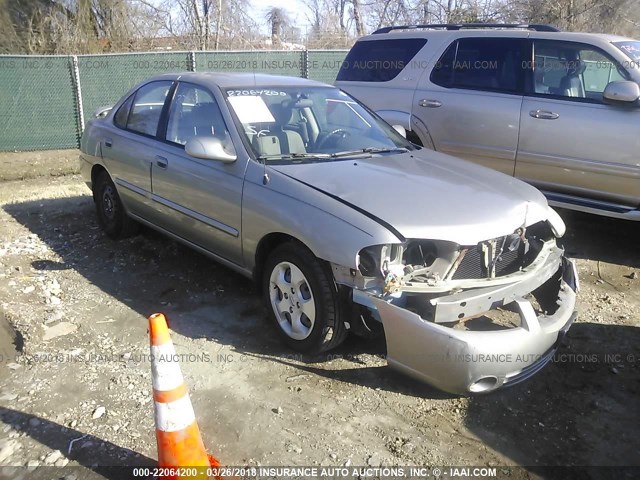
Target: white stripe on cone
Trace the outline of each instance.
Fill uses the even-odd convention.
[[[153,388],[157,391],[168,391],[173,390],[183,384],[183,378],[177,358],[173,343],[171,341],[159,346],[152,345],[151,350],[152,360],[151,364]]]
[[[165,403],[159,402],[155,402],[155,414],[156,428],[165,432],[171,432],[183,430],[195,422],[195,416],[191,402],[188,394],[180,399],[172,402]]]

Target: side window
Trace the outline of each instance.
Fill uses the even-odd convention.
[[[454,41],[447,49],[441,57],[436,63],[432,71],[430,78],[431,82],[444,87],[449,87],[452,85],[454,65],[458,45],[458,41]]]
[[[617,81],[625,79],[612,61],[603,54],[597,51],[589,50],[582,51],[580,55],[586,65],[585,71],[583,75],[584,79],[585,93],[587,97],[602,100],[602,94],[610,81]]]
[[[211,93],[205,89],[186,83],[180,83],[173,98],[169,113],[169,117],[166,140],[183,145],[193,136],[212,136],[221,139],[224,145],[232,150],[230,137],[219,107]]]
[[[569,42],[537,41],[534,44],[534,92],[537,94],[602,101],[602,95],[608,83],[612,81],[625,79],[624,72],[608,57],[603,53],[586,45]]]
[[[461,38],[450,45],[435,65],[430,78],[433,83],[444,87],[520,93],[523,85],[523,74],[522,65],[524,42],[519,39],[497,38]]]
[[[353,46],[342,64],[336,80],[343,81],[382,82],[393,80],[408,65],[427,42],[427,39],[414,38],[412,39],[392,39],[365,41],[358,42]]]
[[[129,115],[130,110],[133,102],[134,95],[131,95],[120,107],[116,113],[114,117],[114,121],[115,125],[121,128],[126,128],[127,122]]]
[[[127,129],[148,135],[155,136],[166,97],[169,90],[172,84],[170,81],[161,81],[157,82],[153,82],[142,87],[136,92],[127,123]]]
[[[364,120],[363,116],[358,111],[358,105],[352,101],[344,101],[332,99],[326,99],[326,127],[330,130],[334,130],[338,128],[342,128],[359,129],[363,130],[367,128],[371,128],[370,124]]]

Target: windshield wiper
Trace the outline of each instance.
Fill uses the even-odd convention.
[[[361,155],[365,154],[384,153],[390,153],[395,152],[404,153],[409,151],[408,149],[403,147],[385,148],[376,148],[370,147],[356,150],[340,152],[335,153],[330,155],[331,158],[340,158],[344,157]]]
[[[257,159],[261,161],[276,160],[289,160],[308,159],[323,160],[347,157],[352,156],[358,156],[365,155],[370,156],[375,153],[408,152],[409,150],[403,147],[387,148],[377,148],[369,147],[350,151],[338,152],[330,154],[324,153],[298,153],[276,154],[258,156]]]
[[[285,160],[308,159],[327,159],[332,158],[329,154],[319,153],[289,153],[287,154],[282,154],[262,155],[257,157],[257,159],[262,161],[273,160]]]

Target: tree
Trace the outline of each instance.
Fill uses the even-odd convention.
[[[602,32],[618,34],[638,35],[639,31],[634,22],[639,18],[640,4],[637,0],[609,0],[605,2],[598,0],[514,0],[509,7],[511,14],[515,19],[530,23],[546,23],[554,25],[564,30]]]
[[[356,28],[356,35],[359,37],[365,35],[365,30],[362,15],[362,11],[361,7],[360,0],[351,0],[353,8],[352,9],[352,13],[354,20]]]
[[[281,45],[281,34],[284,26],[290,24],[289,18],[285,10],[279,7],[273,7],[266,13],[266,18],[271,26],[271,37],[272,45],[275,47]]]

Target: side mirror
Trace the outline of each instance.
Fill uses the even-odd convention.
[[[603,97],[605,101],[619,103],[617,102],[632,103],[637,102],[640,97],[640,87],[637,83],[630,81],[613,81],[607,85],[603,93]]]
[[[226,151],[221,140],[215,137],[195,136],[188,140],[185,146],[185,152],[189,155],[196,158],[219,161],[226,163],[231,163],[237,160],[237,155]]]
[[[393,129],[397,131],[401,136],[405,138],[407,137],[407,133],[405,128],[403,126],[399,125],[392,125]]]

